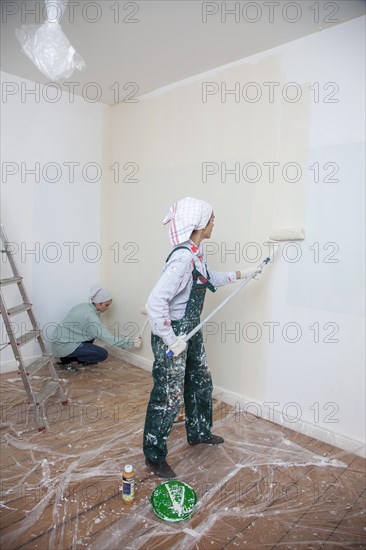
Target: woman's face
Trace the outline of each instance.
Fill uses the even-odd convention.
[[[108,309],[112,302],[112,298],[111,300],[104,302],[96,304],[95,303],[95,308],[96,308],[98,312],[102,313],[108,310]]]
[[[213,230],[215,217],[214,212],[213,212],[211,216],[209,221],[206,226],[203,230],[202,238],[204,239],[206,238],[210,238]]]

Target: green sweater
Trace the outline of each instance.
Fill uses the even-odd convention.
[[[97,338],[111,345],[122,347],[133,347],[133,342],[127,338],[115,337],[101,322],[96,308],[91,303],[83,303],[73,307],[62,322],[57,325],[52,337],[52,351],[55,356],[60,357],[64,357],[70,354],[83,342]]]

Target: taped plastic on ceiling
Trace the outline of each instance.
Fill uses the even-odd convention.
[[[61,19],[68,0],[45,0],[45,4],[47,19],[43,25],[22,25],[21,29],[16,29],[15,33],[17,38],[21,45],[24,52],[44,75],[51,80],[59,80],[63,78],[69,78],[73,73],[75,69],[82,70],[86,67],[84,59],[77,53],[62,30],[59,22]]]

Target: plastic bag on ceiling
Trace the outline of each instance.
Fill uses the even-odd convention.
[[[64,11],[68,0],[45,0],[45,4],[47,16],[47,21],[41,25],[22,25],[21,29],[15,31],[17,38],[21,45],[24,52],[44,75],[51,80],[58,80],[62,78],[69,78],[72,74],[75,68],[82,71],[86,66],[83,58],[76,52],[63,32],[59,23]]]

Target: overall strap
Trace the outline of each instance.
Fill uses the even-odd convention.
[[[210,277],[209,272],[207,278],[203,275],[194,267],[192,274],[194,278],[199,279],[203,286],[208,289],[212,292],[216,292],[217,288],[209,282]]]
[[[192,275],[194,279],[199,279],[203,286],[207,288],[212,292],[216,292],[216,288],[209,281],[210,277],[208,273],[208,278],[207,278],[198,271],[194,265],[194,267],[192,271]],[[179,246],[175,248],[174,248],[169,255],[166,260],[166,262],[168,262],[173,253],[177,250],[182,249],[186,249],[190,251],[192,253],[191,249],[189,247],[185,246]]]
[[[173,253],[177,250],[182,249],[186,249],[190,251],[191,252],[190,248],[185,246],[179,246],[175,248],[170,252],[170,253],[166,260],[166,262],[168,262]]]

